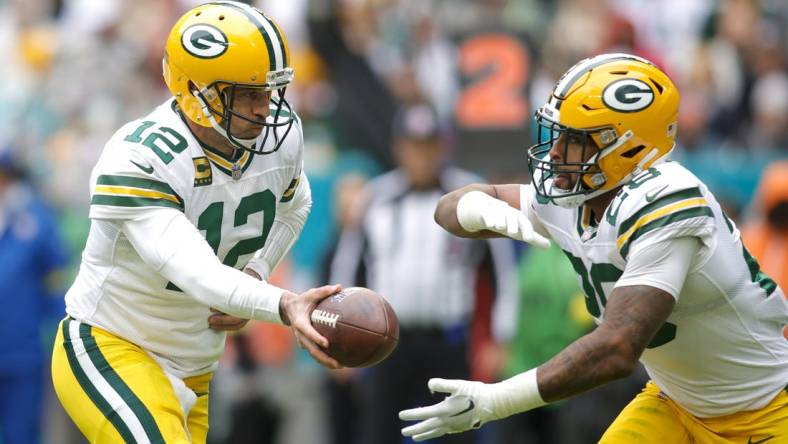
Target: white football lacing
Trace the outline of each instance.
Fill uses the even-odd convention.
[[[338,313],[333,313],[326,311],[316,309],[312,311],[310,318],[313,323],[317,323],[325,325],[332,328],[335,328],[339,315]]]

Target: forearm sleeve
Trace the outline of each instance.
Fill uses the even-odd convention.
[[[279,313],[279,301],[284,290],[256,279],[238,270],[222,264],[195,226],[179,211],[169,209],[153,210],[143,217],[133,220],[123,221],[121,228],[137,252],[146,263],[163,276],[199,302],[240,318],[282,323]]]
[[[268,279],[270,274],[290,249],[300,234],[310,212],[312,203],[310,186],[306,176],[302,171],[293,199],[286,204],[280,206],[267,239],[263,248],[257,251],[253,258],[247,263],[246,267],[254,271],[264,279]]]

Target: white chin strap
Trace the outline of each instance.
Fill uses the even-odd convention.
[[[552,199],[554,203],[563,208],[571,209],[580,207],[584,202],[609,191],[607,190],[598,189],[589,193],[583,194],[577,194],[566,196],[553,197]],[[551,184],[550,194],[558,194],[571,193],[574,191],[568,190],[563,190],[555,187]]]
[[[201,106],[203,114],[208,120],[212,128],[220,134],[232,144],[238,143],[243,146],[249,149],[253,148],[257,140],[257,137],[250,139],[243,139],[235,137],[233,141],[229,136],[227,132],[216,120],[208,105],[203,101],[201,97],[196,91],[192,91],[192,93]]]

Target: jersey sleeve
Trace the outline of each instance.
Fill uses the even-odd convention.
[[[264,279],[268,279],[271,273],[289,251],[302,232],[306,220],[311,210],[312,202],[310,186],[307,177],[302,171],[292,197],[286,203],[281,203],[265,244],[261,249],[257,251],[251,260],[247,263],[245,268],[251,269]]]
[[[701,248],[699,240],[693,237],[683,237],[663,241],[643,246],[635,245],[631,257],[627,262],[623,275],[616,281],[615,288],[628,286],[643,285],[658,288],[670,294],[677,301],[685,280]]]
[[[683,237],[697,237],[705,244],[709,243],[714,233],[716,226],[705,186],[697,180],[671,176],[650,170],[643,173],[647,179],[651,178],[647,174],[652,174],[655,179],[638,183],[637,178],[633,179],[633,183],[622,191],[611,204],[616,222],[616,246],[621,256],[626,260],[630,252],[637,246],[641,247],[672,239]]]
[[[303,131],[301,126],[300,119],[296,119],[294,125],[295,135],[297,136],[296,141],[292,148],[294,152],[290,170],[291,170],[290,180],[286,185],[285,190],[280,199],[280,204],[287,204],[292,202],[300,188],[306,187],[308,189],[310,185],[304,183],[303,157],[304,149],[304,144]]]
[[[116,134],[107,144],[97,164],[92,171],[90,182],[90,217],[96,219],[128,220],[137,218],[153,209],[169,208],[183,212],[185,207],[183,187],[179,187],[175,166],[166,164],[152,155],[145,152],[146,147],[119,139]]]

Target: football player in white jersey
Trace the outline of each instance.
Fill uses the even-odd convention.
[[[322,350],[328,342],[312,328],[308,314],[319,300],[340,290],[340,286],[323,286],[298,295],[265,282],[270,273],[298,237],[311,207],[311,192],[302,168],[303,146],[301,123],[284,96],[293,76],[287,42],[279,26],[259,10],[240,2],[212,2],[187,11],[171,29],[163,60],[164,79],[174,97],[144,117],[123,126],[109,139],[90,177],[91,227],[78,276],[66,296],[68,317],[61,323],[53,352],[53,383],[62,405],[91,443],[205,443],[208,426],[208,385],[225,344],[225,330],[240,328],[250,318],[292,326],[299,343],[322,365],[335,369],[339,364]]]
[[[429,390],[449,395],[436,405],[401,411],[400,419],[421,421],[402,430],[417,441],[478,427],[487,422],[561,400],[630,374],[640,359],[651,378],[642,392],[631,401],[601,438],[601,443],[739,443],[788,442],[788,344],[781,331],[788,322],[788,306],[783,291],[763,272],[741,243],[739,232],[705,185],[681,165],[668,159],[676,137],[679,94],[669,77],[647,60],[626,54],[605,54],[581,61],[561,77],[548,100],[536,113],[541,138],[527,151],[533,182],[529,185],[471,185],[445,195],[436,209],[435,220],[450,232],[462,237],[507,236],[544,247],[552,240],[567,254],[586,296],[586,306],[599,326],[539,367],[495,384],[458,380],[430,379]]]

